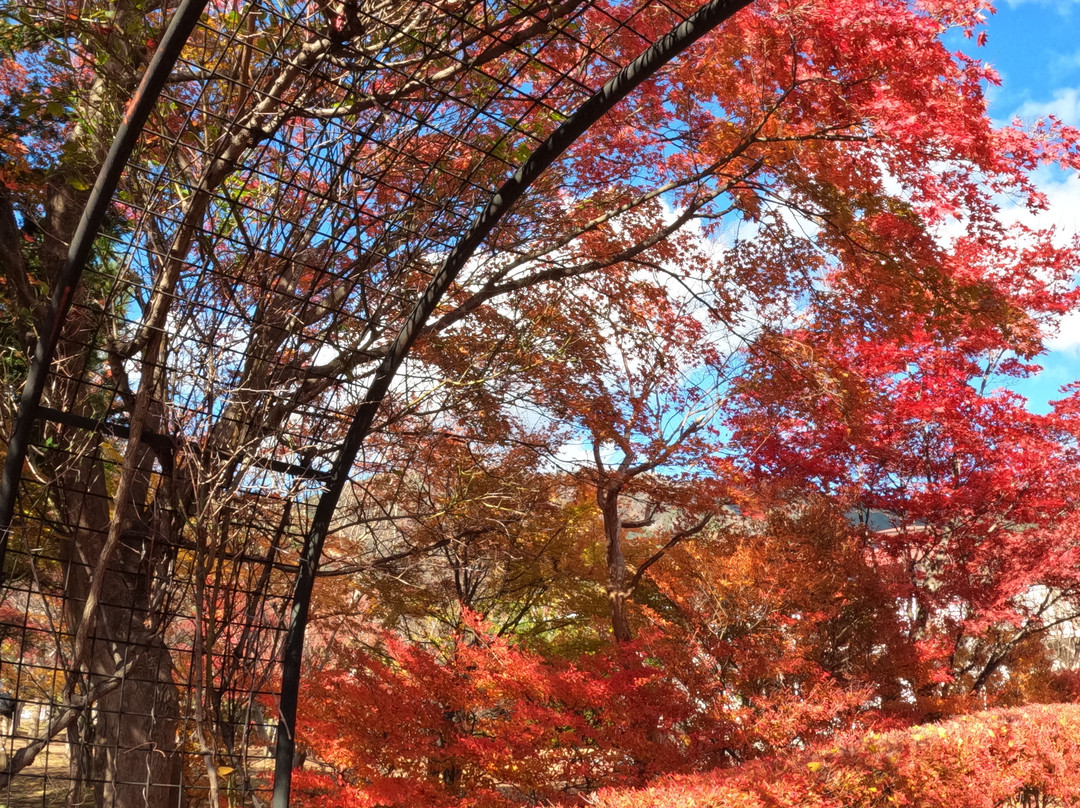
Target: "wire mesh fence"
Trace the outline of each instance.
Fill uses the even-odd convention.
[[[283,642],[297,601],[296,583],[315,513],[347,430],[383,358],[443,261],[505,182],[567,118],[638,54],[694,11],[693,5],[637,0],[604,4],[585,2],[238,2],[213,0],[189,37],[125,170],[59,332],[13,506],[0,599],[1,714],[6,719],[1,801],[9,806],[262,805],[268,801],[279,718]],[[56,170],[42,202],[38,278],[52,285],[94,175],[172,8],[126,0],[106,6],[60,1],[10,6],[6,17],[41,36],[12,59],[29,73],[70,88],[55,139],[82,153],[82,171]],[[559,204],[605,178],[575,176],[571,151],[568,170],[539,179],[544,204],[526,198],[502,220],[468,262],[429,333],[456,325],[468,308],[512,287],[524,265],[557,277],[581,270],[564,258],[564,247],[592,225],[558,217]],[[380,426],[403,421],[419,406],[437,408],[448,368],[409,362],[394,384],[350,474],[358,482],[408,463],[408,450]],[[351,507],[330,529],[374,532],[381,505],[348,488]],[[16,395],[26,371],[25,352],[14,352],[3,382]],[[324,574],[370,562],[361,555],[327,559]],[[648,171],[643,167],[612,165],[613,175]]]

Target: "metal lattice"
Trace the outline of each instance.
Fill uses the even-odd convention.
[[[419,363],[394,376],[416,337],[455,327],[463,314],[513,284],[516,268],[531,260],[554,278],[577,270],[558,265],[559,251],[587,227],[553,220],[553,207],[532,203],[530,186],[546,199],[586,195],[589,178],[575,178],[572,151],[566,171],[542,173],[594,121],[681,49],[746,3],[586,2],[464,3],[427,1],[296,4],[213,2],[190,32],[173,29],[183,46],[175,65],[158,68],[164,86],[140,91],[150,115],[124,168],[92,149],[86,158],[118,173],[82,243],[76,235],[62,270],[63,244],[41,259],[55,274],[53,308],[38,345],[38,374],[24,392],[1,511],[9,522],[0,617],[4,685],[16,702],[8,774],[0,774],[8,805],[192,805],[228,799],[231,804],[286,804],[304,624],[314,576],[363,559],[321,558],[322,540],[348,518],[331,519],[346,481],[393,465],[400,448],[379,427],[401,417],[438,387],[437,370]],[[119,127],[145,61],[175,10],[114,3],[108,58],[74,79],[81,111],[71,141],[93,142]],[[80,26],[88,9],[60,0],[19,12],[54,32],[41,51],[84,62],[89,55]],[[94,214],[90,190],[72,182],[64,192]]]

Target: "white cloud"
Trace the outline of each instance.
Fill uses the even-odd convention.
[[[1053,97],[1050,101],[1027,101],[1018,108],[1015,115],[1025,122],[1030,122],[1049,115],[1053,115],[1063,122],[1070,125],[1080,125],[1080,88],[1072,87],[1055,89]]]
[[[1053,169],[1042,169],[1036,175],[1037,185],[1047,198],[1048,209],[1034,213],[1019,204],[1003,204],[1002,217],[1005,222],[1015,221],[1034,228],[1055,227],[1058,244],[1065,244],[1080,232],[1080,176],[1068,175]],[[1048,350],[1080,354],[1080,311],[1073,311],[1061,318],[1057,333],[1045,341]]]
[[[1035,214],[1019,204],[1003,204],[1002,215],[1005,221],[1017,221],[1032,227],[1054,227],[1062,244],[1080,232],[1080,177],[1049,166],[1035,172],[1034,178],[1039,189],[1047,196],[1048,208]],[[1018,117],[1027,124],[1051,114],[1067,125],[1080,126],[1080,87],[1066,87],[1055,90],[1051,99],[1042,101],[1029,100],[1024,102],[1011,117]],[[1080,356],[1080,311],[1074,311],[1061,318],[1058,332],[1047,341],[1047,349]],[[1009,0],[1010,6],[1024,0]],[[1080,0],[1073,0],[1070,5],[1080,3]]]
[[[1034,178],[1038,188],[1046,195],[1048,205],[1047,209],[1033,213],[1023,206],[1015,204],[1004,208],[1003,215],[1006,221],[1018,221],[1033,227],[1055,227],[1064,240],[1080,232],[1080,176],[1071,174],[1052,168],[1044,168],[1035,173]]]

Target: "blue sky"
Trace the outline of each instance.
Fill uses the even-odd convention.
[[[1027,122],[1052,113],[1068,124],[1080,127],[1080,0],[999,0],[997,13],[989,17],[987,27],[988,41],[985,47],[976,49],[973,43],[965,43],[965,50],[994,65],[1002,76],[1002,86],[988,89],[992,117],[1002,124],[1018,115]],[[1031,410],[1046,411],[1048,401],[1058,398],[1061,385],[1080,379],[1080,316],[1079,312],[1064,320],[1059,336],[1050,342],[1051,351],[1039,360],[1045,370],[1036,378],[1013,385],[1017,391],[1028,397]],[[1067,234],[1080,233],[1080,178],[1057,172],[1043,171],[1039,176],[1040,185],[1049,198],[1052,208],[1042,219],[1051,221]]]

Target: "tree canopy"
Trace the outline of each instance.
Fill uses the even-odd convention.
[[[0,22],[0,370],[10,394],[0,416],[7,437],[20,419],[32,429],[4,555],[0,640],[4,685],[44,717],[0,781],[25,782],[40,752],[65,746],[69,802],[108,805],[265,804],[276,743],[279,781],[297,766],[293,805],[512,805],[643,785],[656,776],[780,765],[861,736],[983,710],[1067,700],[1075,695],[1074,621],[1079,617],[1077,391],[1068,388],[1048,415],[1033,414],[1007,384],[1035,372],[1045,341],[1076,303],[1076,236],[1019,224],[1008,208],[1043,209],[1036,169],[1080,170],[1080,133],[1052,119],[995,126],[986,109],[994,68],[945,44],[957,31],[980,46],[986,4],[972,0],[760,0],[756,3],[637,0],[209,3],[171,70],[112,198],[77,287],[65,286],[65,259],[106,154],[175,9],[151,0],[7,5]],[[15,416],[34,346],[56,333],[39,406]],[[1022,776],[1011,795],[1043,786]]]

